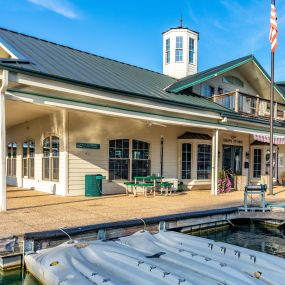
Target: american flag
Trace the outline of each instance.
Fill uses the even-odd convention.
[[[274,52],[275,52],[276,49],[278,44],[277,39],[278,32],[277,27],[277,15],[275,5],[275,0],[271,0],[271,7],[270,24],[270,31],[269,38],[271,45],[271,51]]]

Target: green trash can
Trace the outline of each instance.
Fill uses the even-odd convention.
[[[100,174],[95,174],[97,175],[85,175],[85,196],[90,197],[94,197],[101,196],[102,194],[102,180],[106,178]]]

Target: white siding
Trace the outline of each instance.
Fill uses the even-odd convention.
[[[187,128],[177,127],[165,127],[153,125],[149,126],[144,122],[136,120],[118,118],[91,114],[75,112],[69,114],[69,195],[76,195],[84,193],[84,180],[86,174],[102,174],[107,178],[103,183],[103,194],[123,193],[125,190],[121,181],[108,182],[108,147],[109,139],[122,138],[143,140],[150,143],[151,159],[151,173],[160,173],[160,144],[161,136],[164,136],[164,176],[171,177],[177,177],[177,137],[185,132]],[[76,149],[76,142],[91,143],[96,143],[101,145],[100,150],[88,149]]]

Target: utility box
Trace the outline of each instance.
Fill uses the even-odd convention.
[[[102,180],[106,178],[100,174],[94,174],[92,175],[85,175],[85,196],[90,197],[97,197],[102,195]]]

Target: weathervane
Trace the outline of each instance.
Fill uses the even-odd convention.
[[[180,28],[184,27],[183,26],[183,19],[181,14],[180,21]]]

